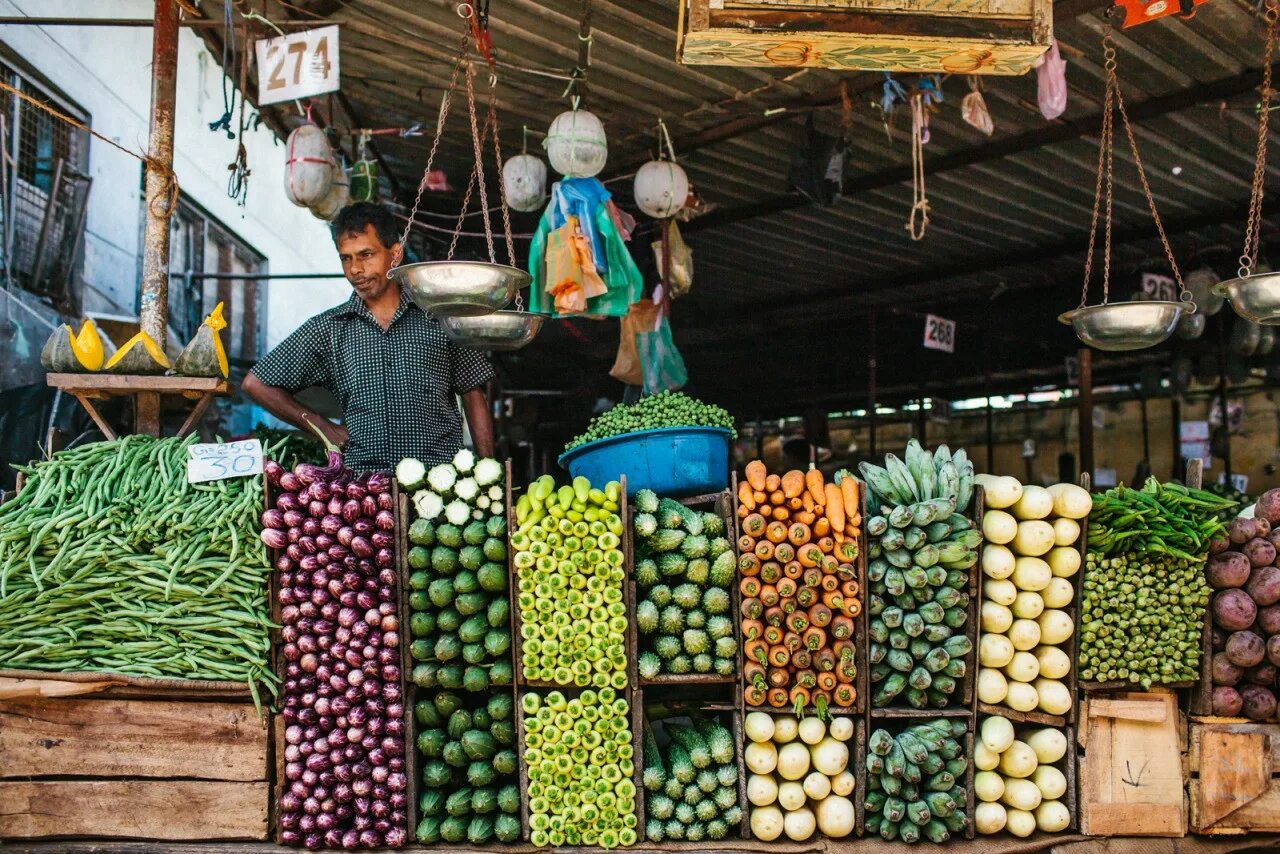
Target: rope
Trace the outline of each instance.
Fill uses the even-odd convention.
[[[167,219],[174,213],[180,189],[178,179],[172,168],[158,159],[146,154],[135,152],[96,132],[82,122],[0,80],[0,91],[5,91],[26,102],[55,118],[86,133],[120,151],[141,161],[161,176],[168,185],[165,193],[156,195],[148,205],[153,216]],[[163,197],[167,197],[164,210],[157,210],[156,205]]]
[[[925,126],[923,95],[917,92],[910,96],[910,104],[912,124],[912,145],[913,203],[908,221],[905,227],[914,242],[923,239],[929,223],[929,205],[926,194],[923,158],[923,150]]]

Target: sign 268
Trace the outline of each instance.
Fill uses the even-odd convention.
[[[923,346],[928,349],[933,349],[953,353],[955,348],[955,337],[956,325],[954,321],[929,314],[926,318]]]

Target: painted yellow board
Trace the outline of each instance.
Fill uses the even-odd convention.
[[[875,12],[911,14],[927,14],[943,16],[964,16],[971,15],[995,18],[1013,17],[1018,18],[1029,18],[1033,12],[1033,0],[721,0],[719,8],[734,9],[766,9],[787,8],[799,11],[826,10],[851,10]],[[712,6],[716,7],[716,0],[711,0]]]

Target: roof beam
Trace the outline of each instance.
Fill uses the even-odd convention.
[[[1103,117],[1100,112],[1068,122],[1061,122],[999,140],[925,160],[925,175],[938,174],[992,161],[1097,134]],[[1129,117],[1136,123],[1174,113],[1202,103],[1216,101],[1242,95],[1258,88],[1262,81],[1262,71],[1252,69],[1235,76],[1185,89],[1168,95],[1153,98],[1128,106]],[[682,230],[685,234],[809,206],[811,201],[794,191],[740,206],[713,211],[686,224]],[[896,186],[911,180],[911,167],[904,165],[857,177],[845,182],[844,196]],[[1272,65],[1273,73],[1280,70],[1280,61]]]

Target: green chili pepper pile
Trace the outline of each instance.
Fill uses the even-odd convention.
[[[1234,505],[1233,501],[1203,490],[1189,488],[1177,483],[1161,483],[1152,476],[1140,490],[1121,486],[1093,495],[1093,511],[1089,518],[1088,545],[1090,551],[1105,556],[1126,552],[1155,553],[1187,560],[1204,560],[1210,540],[1225,535],[1225,528],[1217,513]]]
[[[137,676],[246,681],[257,703],[259,682],[276,691],[269,663],[268,558],[257,533],[263,501],[261,476],[189,485],[185,477],[190,439],[130,436],[115,441],[89,444],[55,454],[50,460],[18,469],[27,475],[23,490],[0,508],[0,667],[54,671],[113,671]]]

